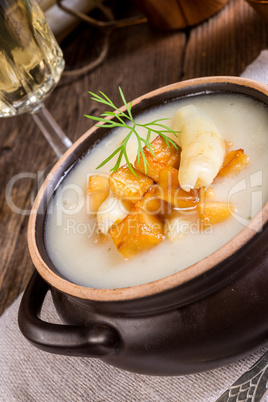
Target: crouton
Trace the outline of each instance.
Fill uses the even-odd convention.
[[[135,205],[137,208],[141,208],[142,209],[148,214],[159,215],[163,215],[167,214],[170,208],[168,206],[166,202],[158,197],[158,186],[154,185],[147,190],[143,196]]]
[[[109,184],[112,191],[115,196],[122,199],[132,202],[134,204],[140,199],[149,187],[153,184],[153,180],[140,172],[134,168],[133,169],[136,175],[136,176],[132,173],[127,164],[121,166],[117,171],[112,173],[109,178]]]
[[[184,191],[179,185],[178,176],[178,170],[174,168],[171,167],[160,170],[159,174],[158,191],[157,195],[161,199],[167,202],[172,204],[175,208],[192,208],[196,206],[199,200],[198,195],[198,190],[194,189],[188,192]]]
[[[221,202],[203,202],[205,203],[200,203],[198,206],[198,210],[201,226],[205,226],[204,227],[220,223],[230,218],[235,209],[233,204],[229,203]]]
[[[218,177],[224,177],[228,175],[233,174],[233,175],[237,174],[241,171],[248,165],[249,161],[249,157],[245,154],[243,149],[237,149],[239,150],[234,150],[227,153],[224,160],[223,164],[217,176]]]
[[[105,200],[108,196],[109,195],[110,189],[107,177],[102,175],[92,175],[89,177],[87,191],[90,196],[89,199],[89,211],[96,214],[100,206]]]
[[[163,239],[163,224],[156,216],[147,214],[143,209],[134,206],[129,215],[126,216],[125,219],[118,224],[111,227],[109,233],[119,252],[126,258],[130,258],[159,244]]]
[[[140,172],[145,174],[152,178],[154,181],[158,182],[159,171],[166,167],[171,167],[178,168],[180,160],[180,151],[171,144],[167,145],[162,136],[157,136],[151,143],[152,147],[153,155],[146,146],[143,149],[145,157],[149,164],[147,164],[147,170],[145,170],[144,162],[142,157],[140,155],[140,159],[136,158],[134,165]]]

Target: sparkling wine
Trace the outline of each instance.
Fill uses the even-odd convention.
[[[1,0],[0,5],[0,117],[7,116],[11,116],[22,113],[36,110],[44,99],[49,95],[59,80],[64,67],[64,61],[62,53],[54,37],[36,0]]]

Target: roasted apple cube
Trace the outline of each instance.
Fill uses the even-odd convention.
[[[198,191],[194,189],[188,192],[184,191],[179,185],[178,176],[178,170],[171,167],[162,169],[159,173],[158,192],[157,194],[159,198],[171,204],[177,208],[192,208],[196,206],[199,200],[198,195]]]
[[[226,151],[229,151],[232,147],[233,145],[234,144],[230,141],[225,140],[225,147]]]
[[[165,215],[169,212],[169,208],[166,202],[158,197],[158,187],[159,186],[155,185],[148,189],[142,197],[135,205],[138,208],[140,208],[144,210],[147,214],[154,215]]]
[[[132,209],[130,214],[126,216],[126,218],[118,224],[111,227],[109,233],[119,252],[126,258],[130,258],[138,254],[155,246],[163,240],[163,224],[156,216],[147,214],[143,209],[134,206]]]
[[[200,203],[198,206],[198,211],[201,225],[206,227],[212,225],[220,223],[231,217],[231,216],[235,209],[233,204],[229,203],[221,202],[203,202],[205,203]]]
[[[110,191],[110,189],[107,176],[97,175],[91,175],[89,178],[88,182],[88,186],[87,190],[89,195],[90,195],[89,200],[89,208],[91,212],[96,213],[98,210],[100,206],[105,200],[108,196]]]
[[[170,167],[166,167],[168,168],[163,168],[159,173],[159,180],[158,184],[163,188],[166,189],[168,188],[177,189],[179,186],[178,174],[178,170],[174,168]]]
[[[214,199],[216,195],[215,190],[212,186],[201,186],[199,190],[199,201],[200,203],[204,202],[208,202],[213,200]]]
[[[147,175],[157,182],[160,170],[166,167],[171,167],[178,168],[180,160],[180,151],[171,144],[167,145],[164,139],[160,135],[151,142],[153,152],[155,153],[155,158],[146,146],[143,149],[145,157],[149,164],[149,167],[147,164],[147,170],[145,170],[144,162],[142,157],[140,157],[139,161],[137,156],[134,166],[141,172]]]
[[[136,174],[136,176],[132,173],[127,164],[121,166],[117,171],[112,173],[109,178],[109,184],[112,191],[115,196],[122,199],[132,202],[134,204],[139,200],[149,187],[153,184],[153,180],[140,172],[134,168],[133,169]]]
[[[224,160],[223,164],[217,176],[218,177],[224,177],[231,174],[237,174],[247,166],[249,162],[249,157],[245,154],[243,149],[237,149],[239,150],[234,150],[227,153]]]

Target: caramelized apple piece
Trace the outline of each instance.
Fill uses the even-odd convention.
[[[152,150],[156,157],[153,156],[147,147],[143,147],[144,154],[150,166],[147,165],[147,170],[146,174],[150,177],[157,182],[160,170],[166,167],[173,167],[178,168],[180,160],[180,151],[171,144],[167,145],[164,139],[160,135],[151,142]],[[145,168],[143,160],[141,156],[139,162],[137,157],[134,166],[141,172],[145,174]]]
[[[175,208],[192,208],[196,206],[199,200],[198,195],[198,191],[194,189],[187,192],[182,189],[179,185],[178,176],[178,170],[171,167],[169,167],[164,169],[160,170],[159,174],[158,191],[157,195],[161,199],[167,202],[172,204]]]
[[[136,174],[136,176],[132,173],[127,164],[121,166],[117,171],[112,173],[109,178],[109,184],[112,191],[115,196],[122,199],[132,202],[134,204],[139,200],[149,187],[153,184],[153,180],[138,171],[137,169],[133,168],[133,169]]]
[[[98,210],[100,206],[105,200],[108,196],[110,191],[110,189],[107,176],[97,175],[93,175],[89,177],[87,190],[89,195],[90,195],[89,201],[90,211],[94,213],[96,213]]]
[[[199,189],[199,195],[200,203],[204,202],[208,202],[213,200],[215,197],[215,191],[213,187],[211,186],[204,186]]]
[[[230,150],[233,145],[234,144],[230,141],[225,140],[225,147],[226,151]]]
[[[143,209],[134,206],[130,214],[125,217],[125,219],[118,224],[111,227],[109,233],[119,252],[126,258],[133,257],[139,253],[151,248],[159,243],[163,240],[163,224],[159,219],[152,215],[147,214]]]
[[[158,186],[154,185],[147,190],[143,196],[135,205],[138,208],[140,208],[144,210],[147,214],[154,215],[164,215],[168,214],[170,208],[169,207],[166,202],[158,197]]]
[[[237,149],[239,150],[234,150],[227,153],[224,160],[223,164],[218,174],[218,177],[224,177],[230,174],[237,174],[246,167],[249,162],[249,157],[245,154],[243,149]]]
[[[200,203],[198,206],[198,211],[201,224],[201,225],[206,226],[217,224],[222,222],[231,217],[232,212],[234,212],[234,205],[230,203],[220,202],[206,202],[204,203]]]

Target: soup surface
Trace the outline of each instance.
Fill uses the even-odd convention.
[[[168,276],[186,268],[211,254],[229,241],[248,224],[251,219],[259,212],[268,198],[268,161],[267,157],[268,141],[268,110],[266,106],[250,98],[240,95],[217,94],[189,97],[169,103],[145,113],[136,119],[140,122],[150,122],[156,119],[167,118],[166,125],[170,126],[171,120],[178,108],[189,104],[193,104],[202,108],[214,122],[225,140],[233,142],[232,149],[243,148],[251,162],[238,175],[226,177],[214,184],[216,200],[234,203],[235,209],[230,218],[223,222],[202,230],[198,224],[193,223],[181,239],[174,241],[164,241],[149,250],[127,260],[119,253],[110,237],[101,242],[97,232],[97,223],[96,216],[90,212],[87,188],[89,176],[93,174],[108,173],[115,162],[114,160],[96,171],[96,167],[119,146],[127,132],[122,129],[114,131],[92,149],[79,161],[62,182],[48,208],[45,230],[45,242],[49,257],[62,275],[70,281],[86,287],[101,288],[119,288],[142,284]],[[132,138],[128,145],[128,153],[131,163],[135,161],[137,150],[136,140]]]

